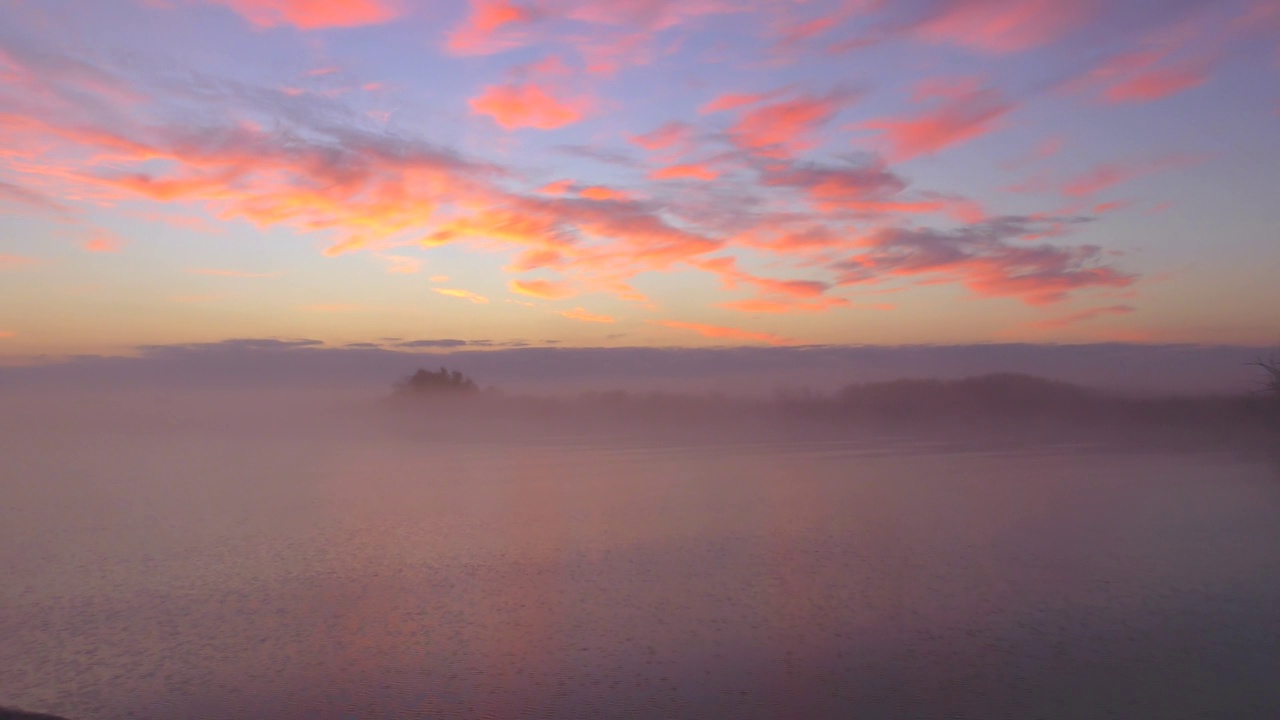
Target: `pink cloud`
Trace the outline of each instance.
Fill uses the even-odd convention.
[[[732,289],[744,284],[755,287],[763,294],[759,297],[725,303],[720,306],[746,312],[761,313],[818,312],[849,304],[844,298],[825,297],[824,293],[831,288],[829,283],[813,280],[784,280],[760,277],[739,269],[736,260],[730,256],[691,261],[690,264],[719,276],[726,288]]]
[[[0,270],[15,269],[21,267],[26,267],[37,263],[36,259],[24,256],[9,255],[5,254],[0,254]]]
[[[906,215],[945,214],[965,222],[978,222],[985,216],[981,207],[975,202],[962,198],[935,195],[912,197],[906,194],[907,183],[883,164],[875,163],[858,166],[829,166],[812,163],[796,163],[789,165],[778,164],[773,170],[763,173],[762,185],[773,188],[794,188],[802,191],[815,210],[822,213],[847,211],[870,217],[898,217]]]
[[[912,32],[918,38],[930,42],[951,44],[987,53],[998,54],[1018,52],[1056,42],[1091,18],[1100,4],[1095,0],[944,0],[935,14],[914,26]]]
[[[117,253],[121,251],[124,243],[119,237],[105,230],[97,230],[84,242],[83,247],[86,251],[96,253]]]
[[[576,292],[570,283],[546,280],[512,280],[509,285],[511,291],[523,295],[550,300],[562,299],[573,296]]]
[[[1064,247],[1047,244],[1037,246],[1015,245],[1007,243],[1054,225],[1055,220],[1033,221],[1026,219],[998,218],[954,232],[921,229],[888,228],[862,239],[860,251],[838,263],[846,272],[840,284],[855,284],[895,277],[915,278],[928,283],[959,283],[980,296],[1016,298],[1029,305],[1045,305],[1060,302],[1079,290],[1129,287],[1137,278],[1103,264],[1103,249],[1091,245]]]
[[[692,128],[685,123],[677,122],[669,122],[646,134],[629,136],[630,141],[650,151],[664,150],[677,145],[688,143],[692,136]]]
[[[1095,214],[1101,214],[1126,209],[1133,205],[1132,201],[1122,200],[1099,203],[1093,207],[1091,211]]]
[[[677,321],[653,321],[659,325],[674,329],[691,331],[706,337],[722,339],[728,339],[752,342],[761,342],[773,345],[780,345],[797,344],[793,340],[771,333],[751,331],[737,328]]]
[[[627,192],[603,186],[587,186],[579,190],[579,196],[588,199],[606,201],[626,201],[631,199],[631,195]]]
[[[105,207],[145,200],[169,204],[175,213],[197,210],[225,224],[243,220],[259,228],[285,228],[330,244],[325,253],[368,252],[401,266],[389,253],[411,242],[431,246],[452,243],[509,255],[509,273],[544,268],[566,279],[562,281],[522,281],[524,289],[550,297],[558,287],[644,302],[631,283],[641,273],[700,268],[717,273],[726,286],[750,289],[755,296],[728,305],[741,312],[817,312],[847,304],[830,296],[833,286],[898,280],[898,284],[952,282],[984,295],[1048,304],[1078,291],[1125,286],[1133,277],[1104,265],[1092,251],[1053,245],[1024,249],[1026,235],[1052,236],[1047,221],[1016,235],[990,235],[1003,218],[984,219],[983,210],[970,200],[916,189],[881,163],[818,164],[778,158],[778,151],[804,148],[849,98],[844,95],[806,95],[790,90],[727,106],[729,135],[740,148],[702,163],[669,164],[665,158],[616,166],[593,180],[612,183],[651,168],[651,179],[715,179],[719,168],[734,168],[730,181],[711,184],[655,185],[634,201],[621,188],[564,179],[539,190],[518,168],[469,160],[456,150],[359,124],[311,123],[307,112],[282,117],[275,103],[337,103],[310,95],[296,100],[272,91],[269,101],[233,94],[204,108],[209,122],[198,131],[122,112],[106,121],[94,111],[0,116],[0,145],[25,154],[6,171],[62,200]],[[926,237],[910,229],[917,214],[939,214],[967,224],[953,233]],[[709,261],[744,250],[763,255],[773,279]],[[936,104],[962,103],[985,91],[972,85],[932,88]],[[663,151],[678,147],[685,130],[675,125],[635,143]],[[525,74],[562,72],[560,64],[542,62],[524,67]],[[441,294],[477,303],[476,294],[441,286]],[[512,76],[513,87],[531,84],[526,77]]]
[[[789,90],[784,88],[777,90],[759,93],[728,93],[720,95],[698,108],[698,114],[708,114],[725,111],[733,110],[771,100],[786,94]]]
[[[1151,102],[1170,97],[1200,86],[1208,82],[1212,73],[1211,62],[1206,58],[1197,58],[1172,67],[1159,67],[1134,74],[1107,88],[1102,97],[1109,102],[1116,103]]]
[[[303,30],[316,30],[328,28],[347,27],[384,23],[397,17],[399,13],[397,6],[385,0],[205,0],[208,2],[228,7],[256,26],[264,28],[288,24]]]
[[[678,164],[652,170],[647,176],[652,180],[678,180],[682,179],[705,180],[709,181],[716,179],[719,175],[718,171],[704,164]]]
[[[8,339],[13,338],[17,336],[16,332],[4,330],[0,330],[0,339]]]
[[[974,139],[994,130],[1006,114],[1017,106],[996,89],[982,88],[972,90],[940,103],[930,110],[912,117],[880,119],[866,123],[866,127],[882,130],[887,142],[887,155],[891,161],[900,162],[939,151]]]
[[[745,111],[729,129],[729,136],[741,147],[772,156],[785,155],[811,148],[816,144],[813,138],[815,131],[828,122],[845,106],[854,99],[849,93],[834,92],[823,96],[802,94],[789,99],[757,106]]]
[[[434,292],[447,296],[467,300],[476,304],[486,304],[490,301],[486,297],[470,291],[461,289],[445,288],[432,288]]]
[[[422,260],[419,258],[408,256],[389,254],[380,254],[379,257],[388,263],[386,271],[392,274],[414,274],[420,271],[422,266]]]
[[[784,49],[812,39],[829,31],[845,19],[846,13],[838,12],[832,12],[826,15],[822,15],[798,22],[790,22],[779,25],[775,29],[778,39],[778,46]]]
[[[1042,164],[1046,161],[1060,154],[1066,143],[1065,137],[1061,135],[1051,135],[1040,140],[1030,150],[1000,164],[1000,168],[1007,170],[1016,170]],[[1009,191],[1029,191],[1025,189],[1016,190]]]
[[[584,322],[601,323],[612,323],[616,320],[610,316],[592,313],[580,307],[558,313],[567,318]]]
[[[825,312],[838,307],[843,307],[851,304],[847,299],[838,297],[823,297],[810,300],[755,298],[729,302],[720,304],[720,307],[748,313],[760,314],[813,313]]]
[[[1062,189],[1063,194],[1072,197],[1086,197],[1138,178],[1172,169],[1186,167],[1201,162],[1203,158],[1196,158],[1185,156],[1172,156],[1151,161],[1127,164],[1109,163],[1099,165],[1083,174],[1065,183]]]
[[[568,193],[575,185],[574,181],[565,179],[552,182],[545,185],[538,189],[538,192],[551,195],[563,195]]]
[[[1056,135],[1045,138],[1038,144],[1033,152],[1033,157],[1037,160],[1046,160],[1056,156],[1060,153],[1065,143],[1065,138],[1060,135]]]
[[[595,24],[620,26],[646,30],[652,32],[675,27],[698,17],[734,12],[742,7],[723,0],[608,0],[604,2],[597,0],[580,0],[570,4],[564,15],[574,20]]]
[[[464,23],[449,34],[446,43],[446,49],[453,54],[463,55],[492,53],[518,46],[524,40],[513,32],[515,28],[526,25],[533,20],[534,14],[529,7],[504,0],[471,0],[469,14]]]
[[[469,101],[473,114],[491,116],[497,123],[506,129],[532,128],[546,130],[560,128],[580,121],[589,105],[586,101],[581,99],[569,102],[559,100],[542,87],[533,83],[515,83],[511,84],[487,86],[480,94]]]
[[[1055,329],[1089,321],[1101,317],[1127,314],[1133,312],[1135,308],[1129,305],[1110,305],[1112,306],[1096,307],[1077,312],[1045,319],[1033,322],[1031,326],[1042,329]]]
[[[1067,83],[1064,88],[1070,92],[1097,92],[1102,100],[1109,103],[1146,103],[1165,99],[1206,84],[1222,59],[1225,48],[1238,41],[1230,30],[1221,31],[1211,17],[1186,18],[1140,37],[1137,47],[1108,57],[1087,72]]]

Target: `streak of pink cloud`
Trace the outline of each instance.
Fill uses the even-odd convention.
[[[912,35],[927,42],[951,44],[986,53],[999,54],[1019,52],[1056,42],[1089,20],[1100,6],[1097,0],[947,0],[940,5],[940,11],[915,26]]]
[[[1149,161],[1126,164],[1112,163],[1101,164],[1064,184],[1061,192],[1068,197],[1082,197],[1089,196],[1141,177],[1173,169],[1188,167],[1203,161],[1203,158],[1184,156],[1172,156]]]
[[[654,151],[667,149],[677,145],[687,143],[692,137],[692,128],[685,123],[677,122],[669,122],[648,133],[627,137],[630,141],[647,150]]]
[[[303,30],[317,30],[329,28],[351,27],[384,23],[399,16],[399,6],[385,0],[205,0],[211,3],[228,7],[257,27],[267,28],[279,25],[291,25]]]
[[[564,317],[582,322],[599,323],[611,323],[616,322],[614,318],[607,315],[592,313],[580,307],[569,310],[563,311],[558,314]]]
[[[783,345],[796,344],[795,341],[772,333],[751,331],[737,328],[679,321],[652,321],[656,324],[673,329],[691,331],[710,338],[729,339],[753,342],[761,342],[773,345]]]
[[[846,298],[834,297],[822,297],[808,300],[790,299],[752,298],[724,303],[720,304],[720,307],[753,314],[820,313],[840,307],[850,306],[850,302]]]
[[[1170,97],[1203,85],[1208,82],[1212,74],[1212,68],[1208,59],[1199,58],[1171,67],[1160,67],[1135,74],[1107,88],[1102,95],[1105,100],[1112,103],[1152,102]]]
[[[467,300],[475,304],[489,304],[488,298],[468,290],[449,288],[433,288],[433,291],[442,295]]]
[[[703,164],[678,164],[656,169],[648,174],[649,178],[655,180],[678,180],[683,179],[704,180],[708,181],[716,179],[719,175],[718,171]]]
[[[549,300],[554,300],[567,298],[577,294],[571,284],[559,281],[543,280],[512,280],[508,286],[511,291],[518,294]]]
[[[698,113],[703,115],[719,112],[733,110],[775,99],[789,92],[786,88],[782,89],[758,93],[725,93],[714,98],[698,108]]]
[[[892,162],[902,162],[923,155],[933,154],[950,147],[964,143],[993,131],[1004,117],[1016,107],[1015,103],[1006,99],[1000,91],[984,87],[947,100],[920,114],[908,117],[879,119],[866,123],[865,127],[881,130],[887,143],[886,154]]]
[[[4,254],[0,254],[0,270],[4,270],[13,269],[21,267],[26,267],[35,264],[36,260],[30,257]]]
[[[1130,305],[1110,305],[1112,306],[1096,307],[1069,314],[1044,319],[1032,323],[1033,327],[1044,329],[1055,329],[1093,320],[1102,317],[1129,314],[1136,309]]]
[[[828,122],[855,98],[848,93],[835,92],[820,96],[803,94],[788,99],[757,106],[743,112],[736,123],[729,128],[729,135],[740,147],[767,155],[781,156],[811,148],[816,144],[814,137],[817,130]]]

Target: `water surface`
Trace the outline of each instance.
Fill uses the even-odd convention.
[[[664,443],[603,439],[445,443],[401,433],[266,434],[120,431],[8,434],[0,440],[5,472],[0,498],[0,703],[79,718],[424,718],[633,717],[1276,718],[1280,701],[1280,475],[1266,463],[1213,453],[1157,454],[1047,445],[994,452],[882,438],[873,441]]]

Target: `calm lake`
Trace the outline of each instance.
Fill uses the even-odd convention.
[[[0,439],[0,703],[85,720],[132,717],[162,720],[366,718],[1275,718],[1280,716],[1280,473],[1275,464],[1218,453],[1148,453],[1052,444],[987,452],[880,437],[876,441],[656,443],[613,438],[447,443],[388,433],[287,434],[99,431],[62,433],[8,431]]]

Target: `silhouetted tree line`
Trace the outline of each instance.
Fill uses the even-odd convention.
[[[457,370],[450,370],[442,367],[437,372],[420,369],[397,383],[395,389],[401,394],[458,396],[478,393],[480,389],[476,381]]]
[[[1125,396],[1024,374],[1001,373],[958,379],[910,379],[849,385],[834,393],[803,390],[777,393],[772,399],[735,398],[714,394],[635,393],[622,391],[588,392],[575,399],[548,397],[506,397],[501,405],[505,410],[548,420],[552,416],[607,414],[614,418],[650,419],[665,416],[692,421],[697,417],[785,415],[827,423],[866,421],[915,424],[936,422],[946,424],[1027,419],[1068,421],[1082,424],[1133,423],[1141,425],[1215,428],[1280,426],[1280,362],[1272,359],[1254,363],[1266,373],[1261,392],[1202,396]],[[465,397],[479,394],[479,384],[461,372],[441,367],[437,372],[420,369],[396,384],[398,397]]]

